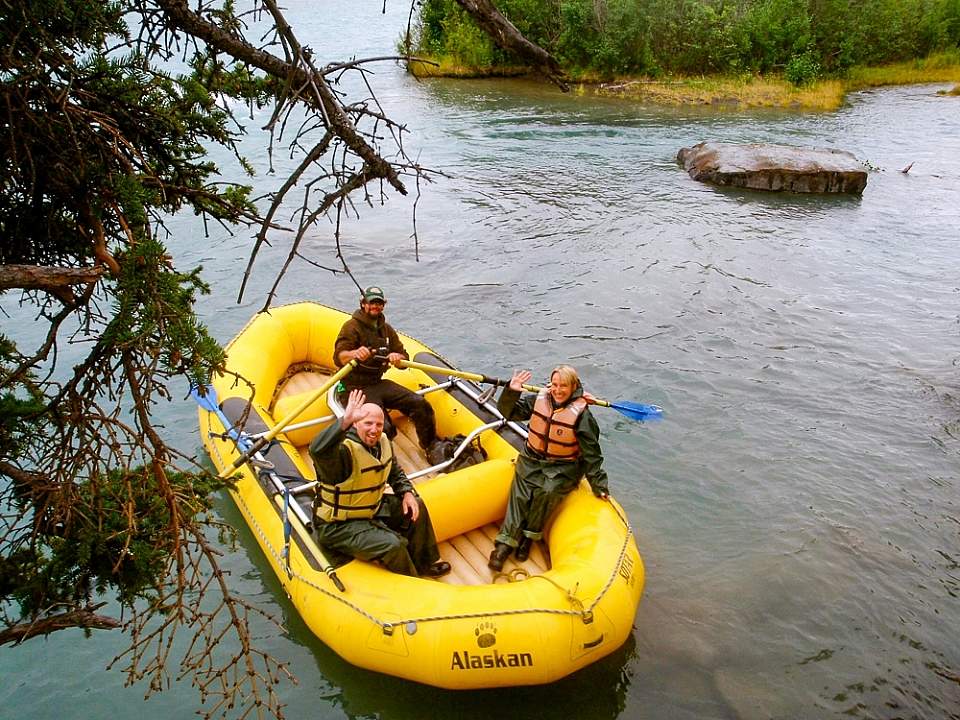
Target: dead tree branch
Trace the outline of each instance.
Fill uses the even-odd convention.
[[[553,82],[565,92],[569,89],[565,75],[556,59],[541,47],[531,42],[521,34],[513,24],[502,15],[491,0],[457,0],[458,4],[473,17],[477,23],[499,47],[516,55],[527,62]]]

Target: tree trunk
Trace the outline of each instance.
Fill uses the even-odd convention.
[[[503,16],[490,0],[457,0],[458,4],[471,15],[478,24],[494,41],[500,48],[514,53],[537,69],[566,92],[568,88],[564,74],[555,58],[542,48],[525,38],[510,21]]]

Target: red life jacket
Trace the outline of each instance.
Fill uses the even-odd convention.
[[[551,459],[566,460],[574,460],[580,455],[580,446],[575,434],[575,425],[580,415],[587,406],[587,401],[582,397],[577,398],[560,408],[554,410],[548,390],[544,389],[538,393],[528,427],[527,445],[530,449]]]

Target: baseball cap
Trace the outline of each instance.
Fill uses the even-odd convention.
[[[361,297],[364,302],[379,301],[385,302],[385,297],[382,289],[377,286],[370,286],[364,290]]]

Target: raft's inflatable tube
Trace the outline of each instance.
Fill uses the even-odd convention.
[[[324,571],[325,562],[305,522],[291,514],[289,565],[284,561],[283,495],[264,473],[244,464],[230,493],[300,615],[318,638],[353,665],[439,687],[457,689],[540,684],[557,680],[615,651],[629,636],[644,583],[644,568],[623,510],[612,498],[608,503],[595,498],[584,482],[561,503],[545,533],[551,566],[544,574],[483,585],[457,585],[394,574],[375,564],[352,560],[335,571],[346,590],[340,593]],[[347,314],[315,303],[297,303],[258,314],[227,347],[227,372],[213,381],[223,408],[253,402],[247,420],[270,426],[297,404],[286,397],[278,410],[275,393],[292,370],[320,366],[331,368],[333,342]],[[416,487],[430,510],[439,542],[502,520],[517,450],[505,433],[486,432],[482,438],[488,461],[420,482]],[[287,486],[315,478],[300,449],[319,431],[314,427],[279,435],[271,453],[296,473],[282,472]],[[440,434],[466,433],[483,422],[454,392],[442,391],[426,395],[436,410]],[[200,409],[200,426],[205,446],[220,471],[230,467],[239,452],[227,435],[220,415]],[[388,377],[413,389],[436,382],[420,371],[390,369]],[[298,418],[297,422],[330,413],[322,397]],[[401,336],[410,357],[432,351],[413,339]],[[235,374],[251,382],[238,384]],[[299,500],[306,510],[310,500]]]

